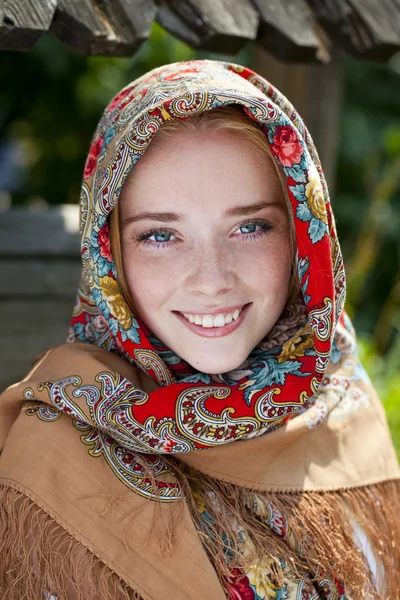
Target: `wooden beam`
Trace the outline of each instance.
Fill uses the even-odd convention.
[[[68,334],[68,330],[72,315],[73,303],[70,299],[64,300],[20,299],[13,298],[12,300],[0,300],[0,307],[2,318],[1,357],[0,384],[0,393],[9,385],[21,380],[31,368],[35,358],[50,347],[54,347],[65,342]]]
[[[23,207],[17,207],[0,213],[0,260],[30,257],[30,259],[42,257],[74,258],[79,256],[79,207],[71,204],[58,206],[47,209],[34,211]]]
[[[50,254],[40,259],[31,259],[29,255],[24,256],[12,257],[5,259],[0,258],[0,302],[15,299],[22,300],[61,300],[70,300],[71,306],[74,301],[82,270],[82,266],[79,254],[77,251],[75,257],[61,258]]]
[[[329,56],[326,37],[316,25],[316,21],[310,9],[305,0],[267,0],[252,0],[260,13],[260,26],[257,38],[263,48],[272,53],[277,59],[287,62],[300,62],[319,61],[328,62]]]
[[[156,10],[153,0],[58,0],[57,8],[51,28],[52,33],[70,48],[77,52],[88,55],[132,56],[141,44],[148,38]]]
[[[0,0],[0,50],[29,50],[49,28],[56,8],[57,0]]]
[[[34,210],[21,207],[0,211],[0,311],[2,324],[0,355],[1,362],[0,377],[0,390],[22,378],[28,371],[35,357],[50,347],[65,342],[67,335],[78,284],[82,268],[79,239],[79,207],[75,205],[62,205],[46,209]]]
[[[132,56],[149,34],[152,22],[156,18],[165,29],[194,48],[226,54],[235,54],[249,41],[258,40],[262,47],[284,62],[328,61],[330,51],[329,36],[334,43],[361,58],[386,61],[400,49],[400,0],[16,0],[0,0],[0,50],[29,50],[44,32],[50,29],[58,38],[75,51],[88,55]]]
[[[194,48],[227,54],[235,54],[249,41],[255,40],[259,22],[259,16],[257,11],[250,0],[157,0],[158,9],[156,20],[169,32]]]
[[[357,57],[371,60],[386,61],[400,48],[400,0],[307,0],[318,21],[336,43]]]

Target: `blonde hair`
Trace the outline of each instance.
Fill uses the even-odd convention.
[[[244,113],[241,106],[231,105],[229,106],[205,111],[183,120],[173,119],[166,121],[160,128],[154,136],[158,139],[166,138],[182,131],[194,132],[215,131],[222,130],[236,133],[241,136],[248,145],[254,149],[265,154],[278,175],[285,201],[290,231],[290,244],[292,259],[292,272],[288,295],[287,307],[297,296],[300,289],[296,265],[296,246],[294,222],[290,199],[287,190],[285,177],[272,155],[266,135],[257,124]],[[111,250],[117,273],[119,286],[122,294],[132,311],[134,311],[134,303],[126,279],[123,267],[119,220],[119,210],[117,206],[110,214],[110,238]]]

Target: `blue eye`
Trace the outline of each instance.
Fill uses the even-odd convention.
[[[170,241],[171,239],[172,234],[168,232],[159,231],[161,232],[156,232],[147,238],[148,239],[154,238],[152,240],[158,243],[165,243]]]
[[[249,224],[242,225],[239,229],[242,234],[251,234],[256,232],[257,227],[259,227],[259,224],[255,223],[247,223]]]
[[[140,243],[151,248],[156,249],[164,249],[168,248],[174,244],[178,241],[174,233],[167,230],[158,230],[154,229],[141,234],[135,239]]]
[[[242,237],[243,240],[250,241],[255,240],[261,238],[267,234],[273,229],[273,225],[265,221],[249,221],[241,224],[238,228],[235,233]]]

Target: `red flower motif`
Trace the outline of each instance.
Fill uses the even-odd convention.
[[[129,95],[133,88],[129,87],[121,91],[113,98],[108,107],[108,111],[113,111],[120,102]]]
[[[232,577],[229,589],[229,600],[254,600],[255,598],[254,590],[251,587],[248,578],[241,573],[238,569],[233,569]]]
[[[295,164],[299,164],[303,153],[303,149],[293,129],[289,126],[277,126],[273,141],[273,146],[272,148],[273,152],[278,158],[283,167],[291,167]]]
[[[101,150],[103,142],[103,135],[94,141],[89,151],[88,157],[85,165],[84,174],[84,179],[85,179],[91,176],[96,168],[97,160]]]
[[[109,228],[108,223],[104,223],[106,224],[99,230],[98,237],[99,251],[101,256],[106,259],[110,262],[112,262],[112,256],[110,247],[110,243]]]

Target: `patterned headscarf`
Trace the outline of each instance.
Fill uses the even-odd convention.
[[[155,70],[125,88],[109,104],[97,128],[86,165],[81,197],[81,245],[84,275],[74,311],[70,341],[90,342],[115,351],[151,376],[162,388],[143,399],[130,417],[142,431],[149,451],[179,453],[215,446],[267,432],[286,422],[296,410],[306,407],[322,381],[332,350],[336,325],[341,315],[345,296],[345,276],[326,185],[311,137],[294,109],[277,90],[250,70],[236,65],[211,61],[194,61],[166,66]],[[110,246],[108,216],[116,205],[127,174],[134,168],[160,127],[170,119],[186,119],[201,112],[238,104],[266,135],[273,156],[285,176],[295,224],[297,245],[296,259],[301,296],[290,311],[299,317],[293,325],[286,310],[268,340],[254,349],[244,364],[232,372],[213,376],[197,372],[161,343],[129,307],[121,292]],[[213,415],[194,427],[194,419],[200,422],[200,405]],[[118,421],[119,432],[129,435],[129,428]],[[137,434],[137,450],[144,449],[142,436]],[[160,423],[164,424],[163,434],[158,433]],[[164,428],[167,422],[171,424],[167,435]],[[145,424],[153,420],[151,432]],[[306,308],[299,314],[299,303]]]

